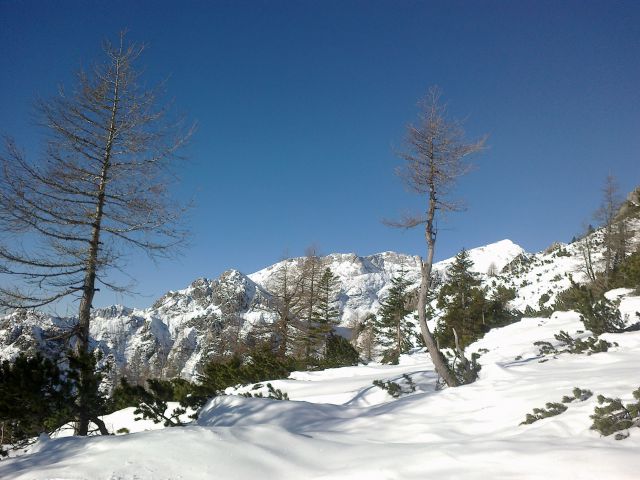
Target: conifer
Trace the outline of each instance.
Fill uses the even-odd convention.
[[[488,329],[485,316],[487,308],[487,302],[484,292],[480,287],[480,280],[475,273],[471,270],[474,264],[467,251],[463,248],[456,256],[447,273],[447,281],[440,291],[438,299],[438,307],[445,310],[437,329],[436,335],[442,346],[455,347],[453,329],[455,329],[461,348],[465,347],[480,337],[482,333]]]
[[[54,362],[39,355],[31,358],[21,355],[13,362],[5,361],[0,364],[0,425],[2,429],[2,436],[0,444],[0,454],[4,454],[1,443],[18,446],[43,432],[50,433],[72,419],[75,412],[72,394],[73,385],[65,376]]]
[[[401,271],[399,275],[391,280],[392,285],[386,298],[382,304],[374,325],[377,343],[383,347],[382,362],[387,363],[397,364],[400,354],[404,353],[414,346],[412,341],[414,324],[405,318],[412,311],[408,307],[408,288],[410,284],[404,276],[405,272]]]
[[[310,343],[314,346],[316,350],[320,349],[322,356],[326,356],[326,346],[329,336],[337,324],[338,326],[340,311],[337,302],[340,291],[340,285],[338,277],[327,267],[324,271],[317,286],[317,300],[314,307],[311,319],[311,324],[309,330]]]
[[[619,398],[610,398],[598,395],[597,399],[600,406],[596,406],[592,416],[593,422],[591,429],[595,430],[606,436],[616,433],[615,440],[621,440],[629,437],[629,432],[619,433],[635,426],[640,428],[640,387],[632,393],[637,402],[624,405]]]

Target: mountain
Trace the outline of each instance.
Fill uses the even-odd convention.
[[[171,378],[177,376],[189,379],[196,377],[203,363],[213,356],[232,351],[235,344],[255,326],[274,321],[274,297],[270,292],[276,281],[276,274],[286,261],[293,271],[302,267],[302,258],[282,261],[247,276],[235,270],[227,270],[217,279],[199,278],[182,290],[168,292],[146,309],[133,309],[118,305],[93,311],[91,326],[92,346],[104,353],[104,361],[112,363],[111,381],[124,374],[134,382],[151,377]],[[483,284],[489,291],[502,286],[516,290],[516,296],[510,307],[524,312],[528,308],[538,309],[552,305],[558,293],[570,286],[572,280],[580,282],[586,279],[583,269],[585,244],[592,246],[592,256],[596,269],[600,267],[603,251],[602,231],[598,230],[570,245],[557,243],[542,252],[530,254],[508,239],[467,251]],[[340,291],[338,300],[342,327],[348,327],[359,318],[377,312],[388,291],[393,277],[403,270],[413,289],[418,287],[420,280],[420,257],[392,252],[385,252],[363,257],[354,254],[332,254],[322,258],[323,265],[330,268],[339,279]],[[74,320],[47,315],[34,311],[21,311],[0,318],[0,359],[13,359],[21,352],[33,353],[38,350],[51,355],[67,347]],[[632,241],[630,248],[640,243],[637,196],[630,198],[625,216]],[[447,259],[434,264],[434,278],[443,280],[453,259]]]
[[[364,257],[353,254],[332,254],[322,258],[323,265],[329,268],[339,279],[341,286],[341,294],[339,300],[342,326],[347,326],[354,318],[377,312],[391,285],[391,279],[402,271],[416,289],[419,285],[421,276],[420,269],[420,257],[391,252],[385,252]],[[474,261],[475,269],[478,273],[485,273],[492,263],[501,269],[518,256],[525,253],[523,249],[509,240],[503,240],[489,245],[469,250],[470,257]],[[294,258],[275,264],[248,276],[268,291],[275,281],[275,275],[285,262],[290,264],[294,269],[300,266],[302,258]],[[434,272],[444,275],[453,258],[434,263]]]
[[[226,271],[217,279],[199,278],[183,290],[168,292],[146,309],[133,309],[118,305],[94,310],[90,331],[93,344],[115,367],[113,376],[124,374],[135,382],[151,377],[171,378],[177,375],[191,380],[197,374],[200,366],[212,355],[230,349],[233,341],[245,335],[254,325],[272,321],[274,317],[272,296],[269,292],[275,280],[275,274],[284,262],[280,262],[247,276],[235,270]],[[389,251],[364,257],[353,254],[332,254],[322,258],[323,265],[330,268],[339,279],[340,285],[339,305],[341,313],[341,325],[346,327],[353,319],[377,312],[389,288],[391,278],[404,270],[408,279],[417,287],[420,280],[420,258]],[[21,352],[33,353],[37,350],[50,354],[65,348],[66,337],[74,323],[73,319],[56,317],[33,311],[22,311],[0,318],[0,359],[12,359]],[[510,241],[506,240],[469,251],[478,271],[485,270],[491,262],[502,268],[519,255],[524,255],[523,249]],[[451,260],[436,263],[433,270],[444,272]],[[294,269],[301,267],[302,258],[285,260]]]

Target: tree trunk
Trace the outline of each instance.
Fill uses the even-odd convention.
[[[428,327],[426,317],[426,300],[428,292],[428,279],[428,272],[431,266],[422,261],[422,279],[420,287],[420,293],[418,301],[418,319],[422,335],[433,364],[436,371],[450,387],[458,386],[457,380],[449,368],[444,358],[439,350],[433,337]]]
[[[79,363],[79,380],[77,404],[78,412],[78,418],[75,435],[87,436],[91,413],[90,397],[93,392],[88,390],[92,388],[90,379],[95,373],[93,363],[89,361],[89,342],[90,318],[93,299],[96,290],[95,286],[98,261],[98,254],[100,246],[100,236],[105,200],[108,175],[111,159],[111,153],[116,130],[116,118],[118,110],[119,80],[119,66],[116,62],[114,92],[107,141],[105,148],[97,192],[97,201],[91,238],[88,251],[86,271],[82,289],[83,293],[79,308],[76,353]]]
[[[403,319],[398,316],[396,318],[396,326],[397,348],[397,358],[399,359],[400,356],[402,352],[402,339],[401,324],[402,320]]]
[[[436,234],[433,223],[436,203],[435,192],[432,187],[430,194],[430,198],[425,234],[428,247],[426,261],[421,261],[421,281],[418,299],[418,319],[422,335],[436,372],[441,376],[448,386],[453,387],[458,386],[458,381],[448,366],[446,361],[438,348],[434,339],[427,325],[426,310],[426,305],[429,291],[432,266],[435,248],[435,240]]]

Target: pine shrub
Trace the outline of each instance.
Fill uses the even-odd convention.
[[[2,443],[20,448],[42,432],[50,433],[73,419],[74,411],[73,385],[54,362],[39,355],[31,358],[21,355],[13,363],[5,361],[0,364],[0,425],[2,429]],[[0,445],[0,455],[6,455],[2,445]]]
[[[603,333],[618,333],[623,331],[625,327],[625,323],[621,316],[616,304],[604,298],[596,302],[582,306],[580,311],[581,319],[586,329],[590,330],[593,334],[597,336]]]
[[[600,406],[595,407],[594,413],[590,418],[594,421],[590,429],[598,431],[602,436],[608,436],[615,433],[615,440],[621,440],[629,437],[629,432],[621,432],[634,427],[640,427],[640,387],[631,394],[637,402],[624,405],[619,398],[611,398],[598,395],[597,399]]]
[[[325,355],[321,365],[325,368],[334,368],[346,366],[353,366],[358,364],[359,359],[359,355],[357,351],[348,340],[341,336],[333,333],[332,333],[327,336],[326,342]]]
[[[581,402],[591,398],[593,394],[590,390],[586,389],[582,389],[575,387],[572,392],[573,396],[564,396],[562,399],[562,403],[571,403],[575,401]]]
[[[408,374],[403,374],[403,386],[396,382],[390,381],[373,380],[373,385],[382,389],[386,391],[390,395],[394,398],[398,398],[402,395],[412,393],[416,391],[416,385]]]
[[[562,344],[559,346],[565,348],[557,348],[548,341],[537,341],[533,344],[538,347],[540,356],[552,355],[556,355],[564,353],[577,354],[584,354],[591,355],[597,353],[605,352],[613,346],[619,346],[616,342],[611,343],[603,339],[598,339],[597,337],[591,336],[584,339],[574,339],[565,331],[561,331],[553,336]]]
[[[457,351],[450,363],[450,367],[457,379],[460,385],[464,385],[472,383],[476,381],[482,366],[476,361],[480,358],[480,354],[475,352],[471,354],[471,359],[462,358],[460,354]]]
[[[566,411],[568,407],[565,405],[575,401],[582,402],[590,398],[593,394],[590,390],[577,387],[575,387],[572,392],[572,396],[563,396],[562,403],[554,402],[550,402],[545,405],[546,408],[534,408],[532,414],[527,414],[525,420],[519,425],[531,424],[536,422],[541,419],[556,416]]]
[[[271,383],[267,383],[268,394],[267,397],[264,397],[264,393],[260,392],[255,393],[247,392],[240,394],[240,396],[248,398],[266,398],[272,399],[279,400],[289,400],[288,394],[280,389],[275,389]],[[252,390],[256,390],[262,388],[262,384],[256,384]]]
[[[525,420],[519,425],[530,424],[536,422],[541,419],[559,415],[568,409],[563,403],[549,402],[545,405],[547,409],[541,408],[534,408],[532,414],[527,414]]]
[[[147,380],[147,384],[146,388],[140,385],[132,385],[124,378],[122,378],[118,387],[114,392],[114,403],[120,406],[135,406],[134,415],[140,415],[134,419],[137,421],[143,419],[149,419],[156,423],[162,423],[166,427],[183,426],[185,423],[179,418],[187,412],[186,407],[182,405],[173,409],[172,411],[168,412],[168,402],[181,401],[176,391],[179,382],[151,379]],[[186,400],[186,395],[182,400]]]

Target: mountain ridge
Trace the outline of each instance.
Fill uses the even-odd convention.
[[[229,351],[233,342],[247,335],[254,326],[271,322],[275,319],[271,290],[278,270],[285,262],[295,269],[300,268],[304,257],[283,260],[247,275],[233,269],[223,272],[217,279],[197,278],[183,289],[168,291],[147,308],[139,309],[116,304],[93,312],[90,330],[92,347],[104,353],[104,361],[116,366],[111,374],[111,381],[122,375],[139,382],[151,377],[195,379],[205,362],[213,356]],[[506,239],[468,250],[475,271],[488,291],[502,286],[516,290],[516,298],[510,306],[523,312],[529,307],[536,309],[552,304],[557,294],[568,287],[572,279],[580,282],[580,244],[584,239],[572,244],[554,244],[545,251],[532,254],[510,240]],[[420,257],[389,251],[361,257],[354,253],[333,253],[321,258],[323,267],[329,267],[337,277],[340,285],[338,299],[341,333],[348,332],[347,328],[371,313],[377,313],[395,275],[402,270],[414,289],[420,284]],[[39,350],[50,355],[65,348],[65,338],[74,325],[73,318],[53,316],[31,311],[21,311],[0,318],[0,359],[13,359],[20,353],[32,354]],[[442,283],[453,257],[433,264],[434,277]],[[591,233],[597,244],[600,232]],[[635,221],[634,229],[639,230],[640,222]]]

